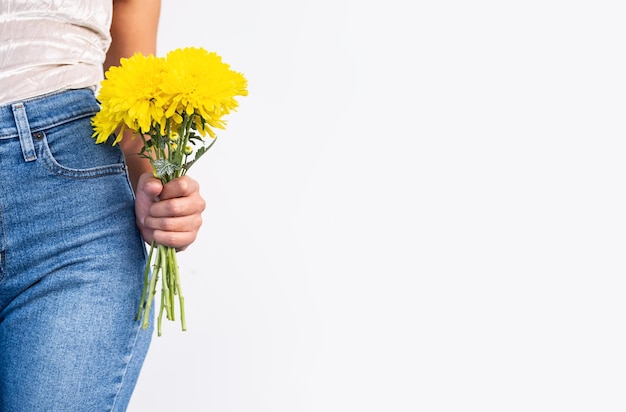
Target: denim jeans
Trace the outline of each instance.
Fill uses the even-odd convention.
[[[99,107],[92,91],[87,89],[60,92],[0,107],[0,412],[21,411],[125,411],[151,341],[152,329],[143,330],[135,319],[141,295],[146,249],[135,224],[134,197],[127,175],[123,154],[118,146],[94,143],[90,120]]]

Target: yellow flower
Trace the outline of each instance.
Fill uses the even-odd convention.
[[[145,134],[157,128],[164,135],[167,119],[170,123],[171,130],[178,130],[185,116],[190,118],[201,135],[215,137],[214,128],[225,129],[225,121],[221,118],[239,106],[235,96],[247,96],[247,81],[243,74],[233,71],[215,52],[209,52],[204,49],[192,47],[170,51],[165,58],[158,58],[151,55],[145,56],[139,53],[127,59],[121,59],[120,66],[111,67],[107,72],[98,97],[102,105],[100,112],[93,118],[94,134],[97,143],[105,142],[111,134],[118,134],[113,144],[120,142],[124,128]]]
[[[213,52],[209,52],[204,49],[192,47],[170,51],[165,58],[165,68],[162,75],[162,82],[160,86],[160,104],[165,108],[165,117],[170,118],[175,124],[180,122],[183,115],[194,116],[194,121],[199,132],[203,135],[207,133],[214,137],[211,127],[222,129],[226,126],[222,116],[239,107],[234,96],[247,96],[247,81],[243,75],[230,69],[230,65],[223,63],[220,56]]]
[[[121,59],[120,66],[113,66],[107,71],[105,80],[101,81],[101,87],[98,98],[101,103],[101,111],[93,118],[94,134],[97,143],[101,143],[107,140],[110,135],[118,131],[118,135],[114,144],[120,141],[122,137],[121,131],[125,128],[129,128],[137,132],[147,133],[154,125],[165,126],[164,109],[157,103],[160,92],[159,86],[164,60],[151,55],[145,56],[139,53],[129,58]]]

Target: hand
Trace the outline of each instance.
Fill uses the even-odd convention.
[[[144,240],[149,244],[153,240],[158,244],[175,248],[180,251],[184,250],[195,241],[202,222],[201,214],[205,208],[206,204],[199,192],[199,184],[193,179],[187,176],[180,177],[164,185],[150,173],[143,173],[139,178],[137,186],[135,209],[137,225]]]

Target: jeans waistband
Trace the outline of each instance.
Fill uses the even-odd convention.
[[[99,110],[99,106],[92,89],[76,89],[57,92],[0,106],[0,139],[19,137],[20,130],[14,114],[14,107],[21,104],[24,108],[30,129],[33,133],[50,127],[68,122],[81,117],[91,116]]]

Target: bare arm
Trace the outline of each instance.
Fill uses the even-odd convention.
[[[156,43],[161,4],[161,0],[113,0],[113,16],[111,26],[112,41],[104,65],[105,70],[114,65],[119,65],[120,58],[129,57],[138,52],[147,55],[152,54],[156,55]],[[151,170],[149,161],[136,155],[142,147],[141,139],[131,139],[130,133],[119,143],[126,156],[130,179],[135,191],[140,175]]]

